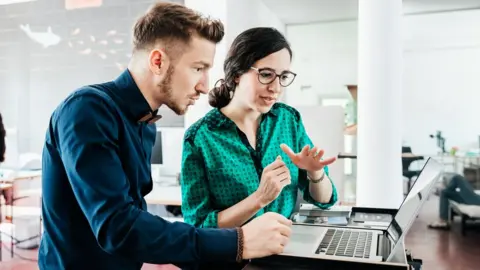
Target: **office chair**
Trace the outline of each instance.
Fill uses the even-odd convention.
[[[402,155],[402,162],[403,176],[407,178],[408,180],[407,186],[407,190],[404,193],[404,195],[407,195],[412,185],[412,181],[414,177],[418,177],[421,171],[419,170],[410,170],[410,165],[414,162],[419,160],[423,160],[424,158],[423,156],[407,157],[403,157]],[[406,146],[402,146],[402,154],[405,153],[412,153],[411,147]]]

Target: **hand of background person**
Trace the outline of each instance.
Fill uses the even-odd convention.
[[[286,144],[281,144],[280,147],[287,155],[298,168],[311,172],[322,170],[326,166],[331,164],[337,159],[334,157],[327,158],[322,160],[324,154],[324,150],[319,150],[316,146],[310,150],[310,145],[306,145],[299,153],[294,153],[292,149]]]
[[[276,160],[264,168],[261,179],[260,184],[255,193],[260,202],[262,207],[267,205],[278,197],[283,188],[291,183],[291,179],[290,172],[288,168],[283,161],[279,155]]]
[[[243,259],[261,258],[262,257],[278,254],[283,252],[285,246],[288,242],[291,234],[291,229],[292,221],[279,214],[272,212],[268,212],[254,219],[242,227],[244,236],[243,251]]]

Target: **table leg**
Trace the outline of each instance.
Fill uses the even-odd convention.
[[[14,218],[13,219],[14,215],[14,197],[15,192],[14,188],[15,186],[13,182],[12,184],[12,196],[10,208],[11,208],[10,214],[11,216],[11,233],[10,237],[11,243],[10,249],[11,247],[11,258],[15,257],[14,256]]]
[[[3,253],[2,249],[3,245],[2,238],[3,233],[0,229],[0,261],[2,261],[2,253]],[[3,215],[1,209],[2,209],[2,205],[1,198],[0,199],[0,225],[1,225],[3,217]],[[3,193],[0,193],[0,195],[3,195]]]

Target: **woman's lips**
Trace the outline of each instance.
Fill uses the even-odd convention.
[[[264,102],[268,105],[270,105],[274,103],[275,103],[276,99],[277,98],[272,97],[265,96],[261,97]]]

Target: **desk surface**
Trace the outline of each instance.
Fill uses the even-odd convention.
[[[257,260],[253,260],[244,267],[243,270],[295,270],[326,269],[345,270],[349,269],[361,270],[365,269],[372,270],[377,270],[397,269],[408,270],[409,268],[406,255],[404,242],[403,244],[403,240],[400,244],[392,262],[363,262],[352,260],[345,258],[331,259],[327,259],[327,257],[319,258],[304,258],[284,256],[274,256]]]
[[[357,154],[351,153],[347,153],[341,152],[338,154],[338,158],[346,158],[355,159],[357,158]],[[402,153],[401,156],[403,158],[410,158],[419,159],[424,157],[425,156],[417,155],[416,155],[412,153]]]
[[[153,204],[172,205],[181,206],[182,202],[181,193],[181,189],[179,185],[169,185],[169,183],[175,183],[175,176],[161,176],[156,183],[154,182],[152,191],[148,194],[145,198],[148,204]],[[1,174],[0,178],[0,182],[5,182],[9,183],[15,181],[32,179],[37,177],[41,177],[42,171],[37,170],[31,171],[20,171],[16,172],[12,170],[0,169]],[[2,190],[10,186],[1,185]]]
[[[181,188],[179,185],[169,185],[162,182],[154,182],[152,191],[145,197],[147,204],[170,205],[181,206],[182,203]],[[168,180],[172,180],[169,178],[163,178],[162,176],[162,180],[166,180],[167,183],[172,183]]]
[[[324,269],[329,270],[333,269],[338,270],[351,270],[349,269],[362,270],[408,270],[409,266],[406,264],[383,262],[367,262],[340,261],[321,259],[317,259],[313,261],[306,262],[305,258],[298,258],[292,259],[288,262],[281,262],[275,257],[276,262],[268,263],[264,263],[252,262],[247,264],[242,270],[311,270]]]
[[[294,223],[301,225],[315,225],[328,227],[330,226],[337,227],[364,228],[382,230],[387,229],[390,224],[393,217],[396,213],[398,209],[371,208],[359,207],[351,207],[350,215],[345,216],[345,213],[335,212],[339,210],[332,208],[334,212],[324,211],[314,211],[302,209],[298,212],[294,213],[291,218]],[[347,223],[341,222],[337,218],[344,216]],[[329,218],[333,217],[333,219]]]
[[[13,186],[12,184],[2,183],[0,183],[0,191],[6,190],[12,188]]]
[[[23,170],[17,171],[6,169],[0,169],[0,181],[8,182],[22,180],[26,180],[34,178],[41,177],[42,175],[42,171],[40,170]]]

